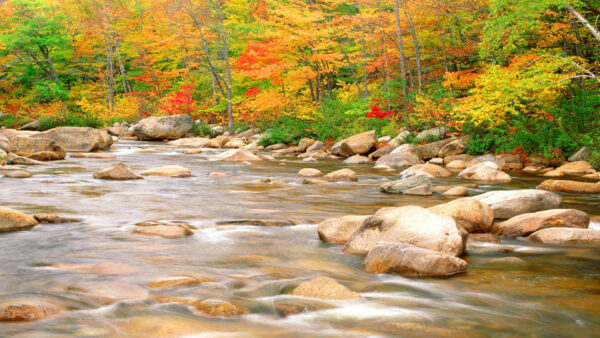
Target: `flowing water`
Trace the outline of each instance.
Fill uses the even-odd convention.
[[[117,159],[69,159],[29,168],[35,177],[23,180],[0,178],[0,205],[30,213],[57,213],[82,220],[78,223],[42,224],[28,231],[0,234],[0,300],[20,298],[46,299],[67,309],[63,313],[40,321],[14,324],[0,323],[0,336],[87,337],[192,335],[197,336],[294,336],[298,337],[409,336],[594,336],[600,335],[600,247],[544,246],[521,239],[469,247],[464,258],[469,264],[468,273],[443,279],[411,279],[393,275],[372,275],[364,271],[362,259],[341,253],[341,247],[320,242],[315,224],[326,218],[354,214],[371,214],[385,206],[419,205],[430,206],[450,200],[442,196],[424,197],[381,194],[377,185],[390,178],[366,165],[352,167],[360,176],[360,182],[325,185],[301,185],[294,176],[301,167],[314,167],[326,172],[343,167],[340,162],[330,161],[308,164],[292,158],[250,165],[206,161],[217,150],[208,150],[198,155],[184,155],[178,149],[159,143],[122,142],[115,145]],[[277,311],[274,304],[295,299],[287,294],[301,282],[324,275],[329,276],[361,294],[361,300],[320,302],[324,310],[284,316]],[[138,170],[177,163],[192,170],[193,178],[147,177],[143,180],[118,182],[92,179],[92,173],[119,160]],[[207,317],[187,306],[164,300],[169,297],[216,298],[228,300],[246,311],[242,316],[223,318]],[[152,221],[181,221],[196,228],[193,235],[180,240],[133,234],[137,222]],[[577,208],[594,215],[600,214],[599,195],[572,195],[565,195],[563,206]],[[179,276],[193,276],[212,280],[195,286],[163,289],[147,288],[149,282]],[[476,194],[491,190],[530,188],[541,182],[539,178],[517,175],[510,184],[485,185],[471,191]],[[279,227],[256,226],[240,224],[243,219],[292,220],[298,225]],[[112,303],[102,298],[108,291],[126,299]],[[522,263],[494,262],[503,257],[521,257]],[[229,173],[227,177],[208,176],[215,171]],[[284,182],[260,183],[267,176]],[[600,228],[597,216],[591,227]]]

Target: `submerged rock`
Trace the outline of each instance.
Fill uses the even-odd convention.
[[[538,242],[550,244],[576,244],[593,245],[600,244],[600,230],[592,229],[564,228],[548,228],[536,232],[529,236],[529,239]]]
[[[0,304],[0,321],[33,321],[47,318],[51,316],[60,313],[66,309],[52,301],[43,299],[28,298],[26,299],[16,299],[1,301]]]
[[[258,161],[262,161],[262,158],[258,156],[247,150],[241,149],[233,149],[228,151],[227,151],[216,156],[211,159],[213,161],[232,162],[236,162],[251,161],[249,162]]]
[[[303,299],[293,298],[291,299],[278,299],[274,301],[274,307],[280,314],[284,316],[296,314],[305,312],[318,311],[331,309],[336,307],[332,305],[312,299]]]
[[[589,215],[585,212],[574,209],[552,209],[533,213],[529,213],[516,216],[506,221],[496,224],[492,226],[492,231],[496,234],[508,237],[514,237],[527,236],[539,230],[547,228],[556,227],[587,228],[590,220]]]
[[[113,159],[117,157],[109,153],[101,152],[93,152],[91,153],[75,153],[69,156],[72,158],[77,158],[96,159]]]
[[[367,271],[371,273],[396,273],[406,277],[439,277],[452,275],[466,271],[468,263],[463,260],[453,256],[403,243],[396,243],[380,242],[370,251],[365,259],[365,266]]]
[[[15,178],[20,179],[25,178],[29,178],[33,176],[31,173],[25,170],[8,170],[3,172],[3,175],[8,178]]]
[[[152,225],[135,230],[134,233],[145,235],[153,236],[157,236],[170,239],[174,239],[183,238],[192,235],[192,231],[184,227],[173,225]]]
[[[227,301],[220,299],[207,299],[202,301],[198,304],[196,308],[205,314],[214,317],[227,317],[240,315],[244,312],[235,305]]]
[[[507,219],[521,214],[535,212],[550,209],[555,209],[559,207],[562,202],[562,198],[558,194],[542,190],[532,189],[523,189],[519,190],[493,191],[476,196],[474,198],[490,206],[494,212],[494,217],[498,219]]]
[[[159,288],[163,289],[170,288],[186,287],[195,286],[202,284],[202,283],[212,281],[208,279],[202,279],[193,277],[185,276],[176,277],[165,279],[155,281],[148,284],[148,288]]]
[[[313,298],[335,300],[360,299],[361,297],[359,294],[342,285],[333,279],[328,277],[319,277],[319,278],[308,281],[301,284],[293,290],[291,294],[296,296],[300,296]]]
[[[130,180],[143,179],[143,177],[136,173],[129,167],[123,163],[118,163],[114,165],[100,170],[94,173],[94,178],[98,179],[109,180]]]
[[[35,219],[19,211],[3,207],[0,207],[0,232],[8,232],[13,231],[26,230],[31,228],[37,225],[38,223]]]

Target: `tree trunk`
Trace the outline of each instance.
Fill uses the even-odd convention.
[[[399,0],[395,0],[394,3],[397,40],[398,49],[400,54],[400,58],[401,74],[403,95],[405,99],[407,95],[407,89],[406,66],[406,60],[403,45],[403,40],[401,27],[400,23],[399,8]]]
[[[598,41],[600,41],[600,32],[595,28],[576,10],[570,5],[566,3],[566,7],[570,12],[573,15],[587,28]]]
[[[224,52],[224,56],[226,65],[227,85],[227,102],[228,124],[228,130],[230,135],[234,134],[233,133],[233,123],[232,100],[232,79],[229,58],[229,49],[226,35],[223,22],[223,18],[220,0],[216,0],[216,5],[218,13],[219,21]]]
[[[115,50],[117,57],[118,62],[122,80],[123,87],[124,93],[128,93],[132,92],[130,84],[128,80],[128,76],[121,56],[120,49],[119,40],[115,38]]]
[[[108,5],[107,1],[104,1],[105,19],[105,35],[106,57],[107,61],[106,74],[108,106],[107,105],[108,110],[113,111],[114,109],[114,76],[112,48],[112,43],[110,35],[110,21],[108,9]]]
[[[367,98],[369,94],[367,80],[368,82],[367,62],[366,46],[365,37],[364,27],[360,27],[362,28],[362,40],[363,60],[363,64],[364,72],[363,78],[364,76],[364,97]]]
[[[406,3],[405,0],[402,0],[402,5],[409,24],[409,25],[413,39],[413,43],[414,47],[418,80],[418,87],[419,93],[422,89],[422,74],[420,54],[420,49],[417,35],[416,28],[413,21],[411,12]]]

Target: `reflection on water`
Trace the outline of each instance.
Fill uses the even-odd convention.
[[[35,177],[24,180],[0,179],[0,204],[29,214],[51,212],[82,219],[80,223],[42,224],[29,231],[0,234],[0,299],[31,298],[50,300],[65,309],[60,315],[39,322],[0,325],[0,336],[176,336],[203,333],[207,336],[340,336],[391,335],[460,336],[517,335],[552,336],[591,336],[600,331],[600,249],[588,247],[546,246],[520,239],[469,247],[465,257],[469,264],[468,273],[448,279],[411,279],[390,275],[372,275],[365,272],[360,258],[342,254],[340,248],[319,241],[315,224],[326,218],[350,214],[371,214],[381,207],[407,205],[435,205],[450,200],[444,196],[422,197],[379,194],[377,186],[388,178],[369,166],[356,166],[360,182],[324,185],[301,185],[295,176],[299,168],[311,166],[327,172],[339,168],[340,162],[306,163],[293,159],[250,165],[206,161],[216,150],[208,150],[198,155],[185,155],[161,143],[118,143],[115,159],[72,159],[29,168]],[[295,298],[285,295],[301,282],[322,275],[328,275],[361,294],[364,299],[352,301],[318,301],[319,311],[283,316],[276,305]],[[138,181],[117,182],[93,180],[92,173],[119,160],[138,170],[176,163],[192,169],[193,178],[148,177]],[[194,228],[194,235],[180,240],[132,234],[136,223],[147,221],[177,221]],[[208,318],[181,301],[208,298],[224,299],[246,310],[243,316],[221,319]],[[564,207],[576,207],[594,215],[600,214],[598,195],[566,195]],[[519,175],[509,184],[474,188],[475,193],[498,189],[532,188],[540,182],[539,178]],[[175,288],[148,288],[149,283],[186,276],[208,282]],[[295,226],[254,226],[249,220],[291,221]],[[220,177],[208,176],[217,170],[231,175]],[[261,182],[266,176],[281,182]],[[521,260],[497,260],[512,256]],[[452,178],[439,184],[453,184]]]

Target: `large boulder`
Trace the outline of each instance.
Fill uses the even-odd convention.
[[[394,181],[386,182],[380,185],[380,190],[387,193],[402,194],[410,190],[411,189],[425,185],[432,187],[433,186],[429,177],[425,175],[419,175],[415,176],[410,176],[410,177]]]
[[[222,153],[216,156],[211,159],[212,161],[231,162],[236,162],[251,161],[249,162],[258,161],[263,161],[260,157],[247,150],[243,149],[233,149]]]
[[[340,141],[338,143],[334,144],[331,150],[332,154],[346,157],[357,154],[362,155],[366,154],[375,146],[377,142],[377,138],[376,131],[372,130],[366,132],[355,135]]]
[[[600,184],[596,183],[583,182],[568,180],[546,180],[536,187],[538,189],[549,191],[563,192],[572,193],[587,193],[596,194],[600,193]]]
[[[112,139],[108,134],[99,131],[93,128],[85,127],[59,127],[44,131],[32,137],[37,138],[41,138],[50,139],[67,152],[88,152],[107,149],[112,145]]]
[[[393,152],[387,155],[382,156],[376,161],[376,165],[386,165],[392,167],[399,167],[410,166],[422,163],[419,157],[415,153],[408,151],[401,152],[395,153]]]
[[[485,163],[478,164],[465,169],[458,174],[459,178],[467,180],[485,181],[494,182],[511,182],[511,177],[507,174],[499,170],[497,165],[491,162],[483,162]]]
[[[454,218],[458,225],[468,232],[473,233],[488,232],[494,220],[494,212],[489,206],[474,198],[466,197],[467,198],[462,198],[443,204],[428,208],[429,211],[439,214],[450,216]]]
[[[308,153],[317,151],[321,151],[325,149],[326,148],[326,144],[325,143],[320,141],[316,141],[306,149],[307,154]]]
[[[448,128],[444,126],[440,126],[438,127],[423,131],[418,134],[417,134],[416,138],[421,140],[432,139],[439,140],[437,139],[442,139],[448,131]]]
[[[230,140],[231,139],[227,136],[223,135],[220,135],[210,140],[204,144],[204,147],[209,148],[223,148]]]
[[[35,219],[21,212],[8,208],[0,207],[0,232],[8,232],[12,231],[25,230],[34,227],[39,223]]]
[[[292,291],[291,295],[329,300],[345,300],[360,299],[361,297],[359,294],[342,285],[333,279],[328,277],[319,277],[319,278],[308,281],[301,284]]]
[[[466,149],[466,143],[464,139],[465,138],[461,138],[453,141],[443,146],[440,150],[438,154],[439,157],[444,158],[450,156],[458,155],[463,154]]]
[[[331,218],[319,223],[317,231],[320,239],[328,243],[340,245],[345,244],[355,231],[359,228],[362,223],[368,216],[349,215],[336,218]]]
[[[133,131],[140,140],[162,140],[169,139],[169,140],[181,138],[192,129],[194,122],[192,118],[188,115],[173,115],[171,116],[155,116],[144,119],[140,121],[133,126]]]
[[[308,138],[302,138],[299,142],[298,147],[298,151],[301,152],[305,152],[311,146],[316,142],[316,140]]]
[[[594,229],[566,228],[549,228],[547,229],[540,230],[527,237],[531,240],[549,244],[573,244],[596,245],[600,244],[600,230]]]
[[[400,173],[401,177],[407,177],[423,175],[433,178],[445,178],[454,176],[450,171],[440,166],[433,164],[416,164],[405,170]]]
[[[16,178],[20,179],[24,178],[28,178],[32,177],[32,174],[29,172],[25,170],[9,170],[3,172],[4,176],[8,178]]]
[[[53,140],[45,138],[24,137],[18,136],[14,137],[9,137],[9,140],[11,152],[19,156],[29,157],[36,153],[45,152],[51,152],[55,153],[57,158],[64,159],[67,153],[59,146]]]
[[[227,149],[233,149],[242,148],[246,146],[246,144],[244,140],[240,138],[234,138],[226,143],[223,147]]]
[[[130,180],[143,179],[143,177],[135,172],[129,167],[123,163],[118,163],[111,166],[100,170],[94,173],[94,178],[98,179],[109,180]]]
[[[349,157],[343,161],[343,163],[348,165],[363,164],[370,164],[371,162],[370,158],[365,156],[359,155],[354,155],[350,157]]]
[[[369,159],[374,160],[376,160],[382,157],[391,153],[395,148],[395,147],[391,145],[388,145],[378,149],[370,154],[368,155]]]
[[[10,143],[7,137],[3,135],[0,135],[0,150],[3,150],[8,153],[9,151],[10,153]]]
[[[365,260],[365,266],[367,271],[371,273],[396,273],[406,277],[439,277],[452,275],[466,271],[468,264],[462,259],[436,251],[422,248],[412,245],[404,243],[399,243],[379,242],[368,254]]]
[[[456,139],[447,139],[449,140],[444,140],[426,144],[421,145],[414,147],[411,151],[418,155],[421,160],[427,160],[432,158],[437,157],[443,147],[450,143]]]
[[[539,230],[548,228],[557,227],[582,228],[587,228],[590,221],[589,215],[582,211],[574,209],[552,209],[537,212],[524,214],[516,216],[505,221],[492,226],[491,231],[496,234],[508,237],[518,237],[527,236]]]
[[[346,168],[329,173],[322,177],[323,180],[330,182],[351,181],[358,181],[358,177],[356,173],[352,170]]]
[[[557,193],[534,189],[524,189],[520,190],[493,191],[473,197],[490,206],[494,212],[494,217],[498,219],[508,219],[521,214],[535,212],[545,210],[558,208],[562,202],[562,198]]]
[[[575,161],[577,162],[567,163],[557,168],[551,172],[545,174],[544,176],[554,176],[554,177],[566,175],[575,176],[582,176],[588,174],[596,172],[589,162],[585,161]]]
[[[365,255],[380,241],[405,243],[455,256],[461,255],[466,245],[467,233],[458,227],[454,219],[448,216],[437,214],[417,206],[394,207],[379,209],[375,215],[366,219],[347,242],[343,249],[344,252],[357,255]]]

